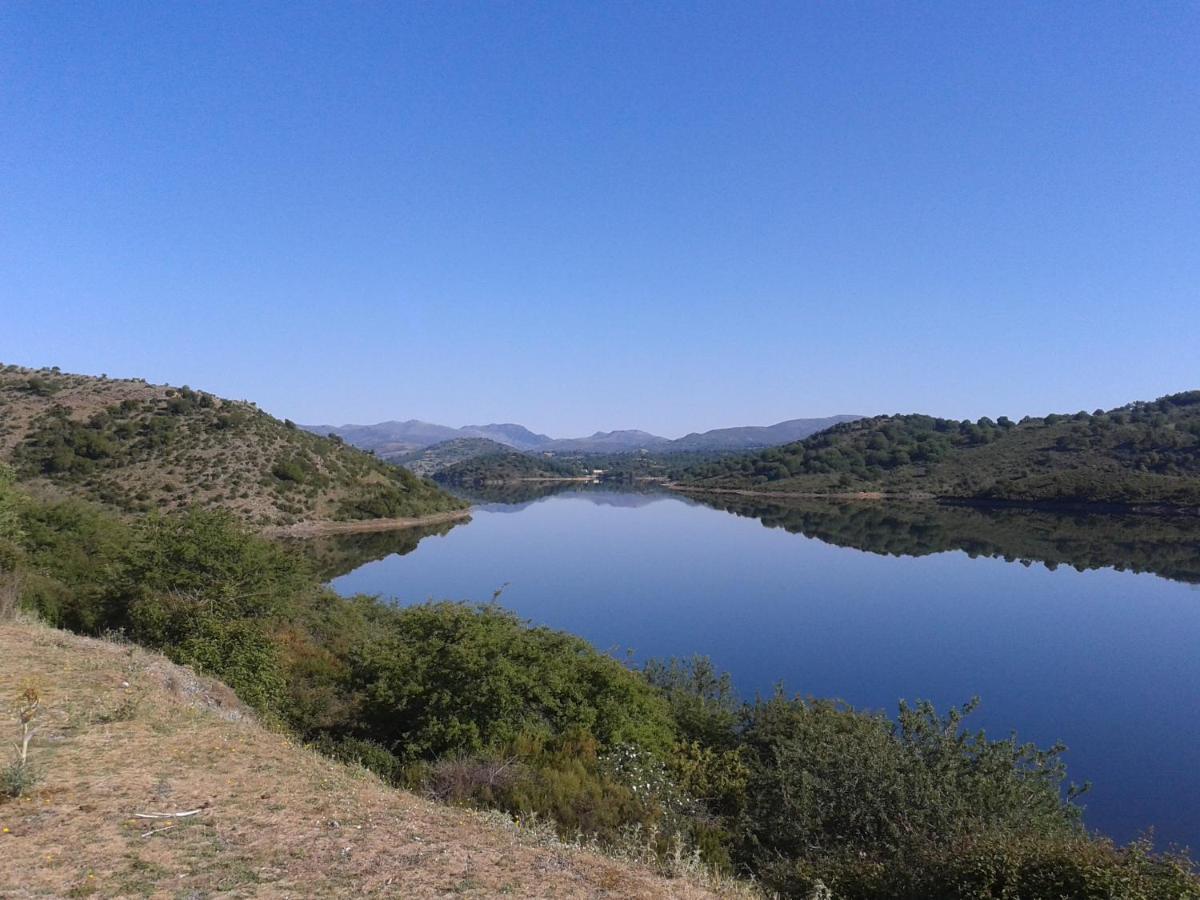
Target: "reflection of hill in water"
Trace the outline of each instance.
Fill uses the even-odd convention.
[[[462,522],[452,522],[435,526],[397,529],[371,532],[329,535],[291,540],[287,544],[312,562],[315,570],[323,580],[329,581],[354,570],[367,563],[393,555],[404,555],[413,551],[424,538],[435,535],[443,535]]]
[[[1177,581],[1200,584],[1200,522],[1196,518],[1100,513],[1067,513],[941,505],[936,503],[846,502],[796,500],[785,504],[763,503],[760,499],[722,495],[692,495],[706,504],[741,516],[757,518],[767,527],[780,528],[834,544],[886,555],[918,556],[953,550],[1011,561],[1041,562],[1051,569],[1064,564],[1080,570],[1110,567],[1123,571],[1148,572]]]
[[[488,511],[506,513],[517,512],[536,502],[555,496],[586,500],[597,505],[635,508],[669,498],[680,499],[679,495],[668,493],[653,484],[644,486],[625,482],[516,482],[496,485],[454,486],[453,493]]]

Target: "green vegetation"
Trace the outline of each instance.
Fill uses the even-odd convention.
[[[337,441],[305,432],[244,402],[229,401],[189,388],[156,387],[140,381],[97,378],[0,366],[0,458],[11,460],[23,482],[48,484],[57,491],[102,503],[124,513],[181,510],[194,505],[228,510],[255,525],[284,525],[311,520],[413,517],[455,509],[463,505],[429,482]]]
[[[567,835],[580,832],[617,845],[635,833],[665,855],[694,852],[715,869],[750,875],[786,896],[807,897],[827,886],[837,898],[1187,898],[1200,890],[1187,858],[1154,854],[1142,845],[1120,848],[1085,833],[1065,782],[1059,750],[988,739],[963,727],[969,707],[940,717],[930,706],[902,707],[895,720],[832,703],[783,695],[746,705],[706,661],[655,663],[637,672],[572,636],[527,624],[496,606],[439,603],[397,608],[367,597],[342,599],[327,590],[302,557],[251,534],[228,512],[195,509],[128,522],[82,500],[37,501],[0,478],[0,518],[7,571],[20,573],[20,602],[54,624],[94,635],[114,631],[224,680],[266,717],[340,758],[359,761],[399,785],[425,790],[445,800],[551,819]]]
[[[1127,506],[1200,507],[1200,390],[1110,410],[1051,416],[1014,423],[1005,417],[959,422],[920,415],[882,416],[839,425],[801,441],[754,454],[731,456],[685,469],[677,477],[690,486],[770,492],[824,494],[867,492],[987,501],[1063,504],[1107,504]]]
[[[442,468],[435,472],[433,478],[439,482],[449,484],[476,484],[499,483],[528,479],[581,477],[588,472],[580,466],[568,464],[539,456],[528,455],[517,451],[500,450],[472,457]]]
[[[16,707],[18,729],[12,745],[13,751],[10,761],[0,772],[0,795],[15,799],[25,795],[41,781],[41,774],[29,757],[30,744],[38,729],[38,719],[41,712],[41,699],[36,687],[30,686],[23,690]]]
[[[574,451],[564,452],[515,451],[500,447],[480,448],[461,459],[444,461],[443,453],[461,450],[461,445],[475,442],[455,441],[401,458],[422,460],[425,466],[432,466],[432,476],[438,483],[474,486],[511,484],[522,480],[546,478],[585,477],[599,471],[601,480],[628,484],[640,481],[661,481],[693,467],[720,459],[722,454],[712,451],[628,451],[604,453]]]
[[[484,438],[457,438],[406,453],[388,456],[389,460],[408,469],[421,476],[430,477],[453,465],[482,456],[511,453],[511,448],[492,440]]]

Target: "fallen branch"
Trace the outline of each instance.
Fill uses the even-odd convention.
[[[208,805],[206,805],[196,809],[187,811],[163,813],[135,813],[133,818],[144,819],[177,819],[191,817],[199,814],[207,809]]]
[[[147,838],[155,834],[176,828],[178,825],[174,823],[166,826],[148,831],[141,834],[141,838]]]

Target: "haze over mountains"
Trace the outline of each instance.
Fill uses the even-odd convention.
[[[351,444],[386,458],[404,455],[446,442],[468,438],[489,440],[520,451],[564,453],[614,453],[653,450],[657,452],[743,450],[776,446],[802,439],[834,425],[859,419],[858,415],[838,415],[824,418],[799,418],[770,425],[721,428],[670,439],[639,430],[621,430],[595,433],[586,437],[555,439],[512,423],[467,426],[456,428],[415,420],[383,422],[371,425],[305,425],[304,429],[320,435],[334,434]]]

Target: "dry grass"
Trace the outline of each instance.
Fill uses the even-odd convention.
[[[448,808],[387,787],[369,774],[331,761],[259,726],[226,688],[135,647],[87,639],[19,620],[0,624],[0,736],[5,744],[18,726],[12,705],[26,687],[36,688],[42,700],[41,729],[29,752],[42,780],[27,797],[0,803],[0,897],[236,897],[457,896],[695,898],[715,895],[694,881],[663,879],[645,867],[556,843],[541,830],[519,828],[499,818]],[[202,809],[200,814],[184,819],[136,820],[134,814]]]

